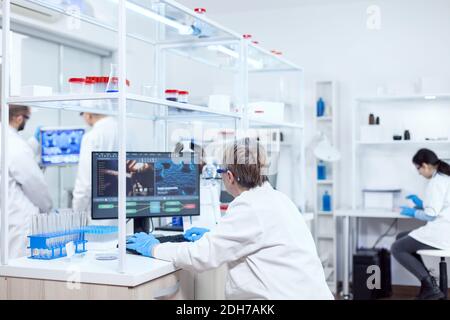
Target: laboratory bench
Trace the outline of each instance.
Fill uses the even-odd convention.
[[[194,275],[187,271],[175,268],[172,263],[137,255],[127,254],[125,273],[118,273],[118,260],[97,260],[96,255],[102,252],[89,251],[83,254],[76,255],[71,258],[63,258],[52,260],[36,260],[25,257],[10,260],[8,265],[0,267],[0,299],[59,299],[63,300],[74,299],[97,299],[101,300],[108,299],[146,299],[194,299]]]

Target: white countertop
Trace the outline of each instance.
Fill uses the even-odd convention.
[[[96,259],[95,255],[102,252],[89,251],[84,254],[78,254],[71,258],[63,258],[52,260],[36,260],[25,257],[17,259],[9,260],[8,266],[0,266],[0,276],[37,279],[60,281],[67,281],[72,278],[79,272],[81,283],[85,283],[109,285],[134,287],[160,277],[174,272],[177,270],[172,263],[141,256],[129,254],[126,255],[126,273],[118,273],[118,260],[102,261]]]
[[[350,217],[373,218],[390,218],[407,219],[411,219],[410,217],[406,216],[400,214],[400,212],[381,210],[356,209],[356,210],[349,209],[347,210],[337,210],[336,212],[336,216],[346,217]]]

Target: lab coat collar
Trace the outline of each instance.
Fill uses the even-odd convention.
[[[19,131],[15,128],[11,126],[8,126],[10,133],[13,133],[17,135],[19,134]]]
[[[266,181],[260,186],[255,187],[251,189],[243,191],[238,197],[239,197],[248,192],[254,192],[263,189],[273,189],[270,183],[271,182]]]

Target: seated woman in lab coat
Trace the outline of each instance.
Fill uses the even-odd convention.
[[[415,195],[411,195],[406,197],[414,202],[415,208],[402,207],[402,214],[424,221],[427,221],[426,225],[410,232],[404,232],[399,234],[391,249],[394,256],[398,261],[402,265],[416,277],[421,281],[421,289],[417,299],[440,299],[444,297],[435,280],[426,268],[420,255],[416,253],[418,250],[429,249],[450,249],[450,166],[446,163],[438,158],[436,154],[432,151],[427,149],[421,149],[416,154],[412,160],[420,175],[429,180],[423,201]]]
[[[301,214],[293,202],[281,192],[274,190],[267,180],[264,171],[267,166],[267,156],[262,146],[256,141],[245,139],[229,145],[224,152],[224,172],[222,178],[227,191],[235,197],[224,216],[213,230],[207,232],[198,240],[194,242],[160,244],[153,236],[145,234],[136,234],[126,246],[145,255],[173,262],[178,267],[198,272],[202,272],[225,264],[229,267],[225,292],[227,299],[334,299],[326,283],[323,269],[311,234]]]

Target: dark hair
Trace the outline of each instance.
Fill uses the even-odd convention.
[[[30,113],[30,109],[28,106],[20,105],[10,105],[9,108],[9,122],[13,121],[13,119],[19,116],[21,116],[26,115]]]
[[[423,164],[424,163],[438,167],[437,168],[437,172],[450,176],[450,165],[443,161],[438,158],[436,154],[432,151],[428,149],[420,149],[414,156],[412,160],[415,165],[422,166]]]

